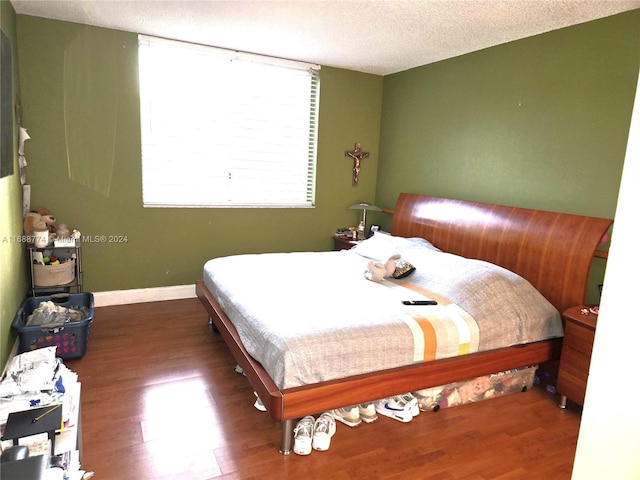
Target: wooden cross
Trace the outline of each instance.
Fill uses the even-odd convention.
[[[361,160],[366,158],[370,155],[368,152],[361,152],[361,143],[355,143],[354,151],[345,151],[345,156],[351,157],[354,161],[352,172],[352,185],[357,187],[358,183],[358,179],[361,166]]]

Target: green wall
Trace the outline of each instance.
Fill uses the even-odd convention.
[[[385,77],[377,199],[383,206],[392,207],[400,190],[607,217],[614,215],[640,60],[640,9],[631,12],[535,36]]]
[[[22,192],[17,161],[17,141],[18,129],[15,119],[10,118],[1,120],[12,122],[14,130],[14,162],[13,175],[0,178],[0,371],[1,371],[13,346],[15,339],[15,335],[11,330],[11,324],[19,307],[23,301],[27,287],[27,263],[25,259],[25,245],[17,241],[22,234]],[[4,1],[0,3],[0,26],[12,42],[13,84],[14,101],[19,96],[18,65],[16,34],[16,15],[9,2]]]
[[[87,243],[83,244],[84,279],[87,292],[191,284],[201,277],[203,263],[209,258],[236,253],[273,251],[330,250],[335,227],[357,224],[358,213],[345,209],[350,203],[375,198],[383,77],[330,68],[321,69],[321,82],[316,205],[313,209],[142,209],[139,110],[137,76],[137,35],[129,33],[27,16],[18,15],[18,37],[24,121],[32,138],[28,143],[29,181],[32,185],[32,206],[47,206],[59,220],[85,235],[126,236],[127,243]],[[343,154],[358,141],[372,154],[363,163],[359,187],[351,186],[351,162]]]
[[[614,218],[640,61],[640,9],[630,12],[524,39],[385,77],[376,203],[391,209],[401,191]],[[601,283],[605,262],[597,259],[592,269],[588,300],[597,301],[598,290],[593,284]]]

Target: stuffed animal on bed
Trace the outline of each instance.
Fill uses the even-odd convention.
[[[365,277],[372,281],[379,282],[384,278],[392,277],[396,279],[400,279],[409,275],[415,271],[415,267],[408,262],[402,259],[400,254],[393,255],[384,263],[369,261],[367,270],[365,272]]]
[[[390,277],[394,274],[396,267],[396,260],[400,259],[401,255],[395,254],[390,257],[383,265],[383,263],[370,261],[367,266],[367,270],[365,272],[365,278],[372,281],[376,282],[380,282],[384,278]]]

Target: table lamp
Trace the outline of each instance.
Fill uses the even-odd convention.
[[[358,230],[358,239],[362,241],[365,237],[366,223],[366,217],[367,211],[381,211],[381,208],[367,202],[359,202],[361,203],[356,203],[349,206],[348,209],[362,210],[362,219],[359,225]]]

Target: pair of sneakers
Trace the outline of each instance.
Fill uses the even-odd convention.
[[[397,395],[387,398],[381,399],[375,402],[375,408],[378,413],[401,422],[407,423],[420,413],[418,401],[411,393],[404,393],[406,394]]]
[[[311,453],[312,448],[321,451],[325,451],[329,449],[332,438],[336,431],[336,424],[333,415],[329,412],[325,412],[316,419],[312,416],[306,416],[299,421],[294,430],[294,453],[301,455],[307,455]]]
[[[359,425],[364,421],[366,423],[372,423],[378,418],[373,401],[356,405],[330,410],[335,419],[351,427],[355,427]]]

